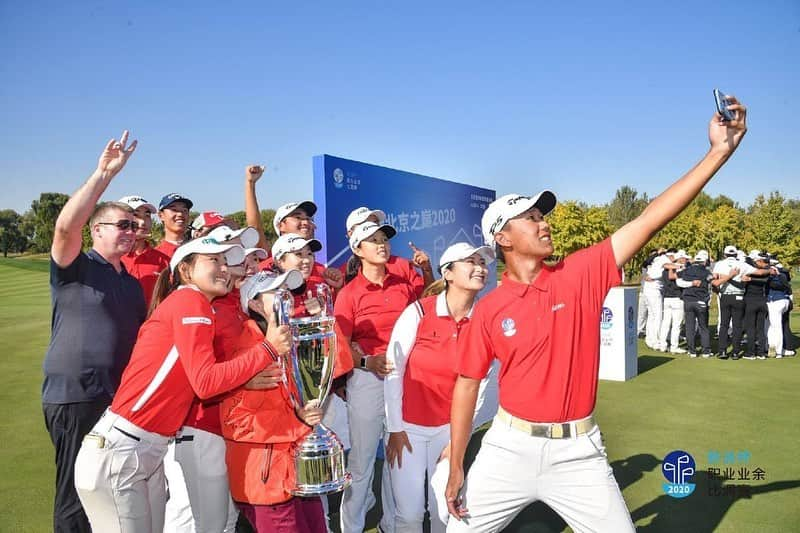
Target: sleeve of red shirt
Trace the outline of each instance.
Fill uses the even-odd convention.
[[[176,348],[188,379],[196,395],[201,399],[206,399],[228,391],[243,384],[258,372],[267,366],[268,357],[265,349],[249,351],[228,361],[217,362],[213,347],[214,329],[213,312],[209,302],[202,297],[190,296],[181,301],[180,312],[176,313],[173,320],[173,328]]]
[[[483,311],[484,306],[479,303],[476,307],[473,317],[467,324],[458,339],[458,350],[461,355],[458,372],[463,376],[481,380],[486,376],[492,361],[495,357],[488,327],[488,318]]]
[[[581,292],[581,297],[588,305],[600,309],[609,289],[621,283],[621,270],[617,267],[610,237],[599,243],[578,251],[568,256],[564,262],[564,268],[568,273],[565,279],[580,280]]]

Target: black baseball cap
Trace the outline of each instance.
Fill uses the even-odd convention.
[[[186,204],[188,209],[191,209],[193,206],[193,202],[189,199],[177,193],[171,193],[164,196],[161,200],[159,204],[159,212],[173,203],[180,201]]]

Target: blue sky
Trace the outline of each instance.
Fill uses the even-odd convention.
[[[268,175],[258,184],[262,208],[312,196],[312,156],[325,153],[495,189],[501,194],[551,188],[562,198],[605,204],[624,183],[653,196],[694,164],[707,149],[706,124],[713,110],[712,88],[736,94],[749,106],[749,132],[739,152],[706,190],[749,204],[757,193],[779,190],[788,197],[800,198],[800,168],[795,116],[800,108],[800,4],[796,2],[412,2],[4,2],[0,3],[0,178],[5,188],[0,207],[25,211],[41,191],[73,192],[91,171],[106,140],[128,127],[141,144],[125,171],[109,186],[105,199],[139,193],[154,202],[173,190],[193,198],[197,209],[242,210],[243,167],[252,161],[268,165]]]

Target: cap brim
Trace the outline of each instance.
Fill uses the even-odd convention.
[[[318,209],[315,203],[311,201],[303,201],[298,204],[294,209],[300,209],[304,210],[309,217],[313,217],[317,210]]]
[[[557,199],[554,193],[549,190],[542,190],[534,199],[533,206],[538,208],[542,215],[547,215],[554,209],[557,204]]]
[[[260,248],[251,247],[245,249],[245,255],[246,257],[250,255],[255,253],[259,258],[263,260],[269,257],[268,253],[264,249]]]

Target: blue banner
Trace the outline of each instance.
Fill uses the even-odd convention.
[[[330,266],[339,266],[351,256],[346,235],[345,220],[353,209],[363,206],[384,211],[387,215],[387,222],[397,229],[398,234],[392,241],[392,254],[410,259],[413,254],[409,242],[428,253],[435,269],[444,250],[455,242],[464,241],[476,246],[483,243],[480,221],[484,210],[495,198],[495,191],[431,177],[327,155],[313,157],[314,183],[314,202],[318,205],[316,238],[323,243],[323,250],[317,254],[318,260]],[[496,286],[496,269],[493,264],[488,286]]]

